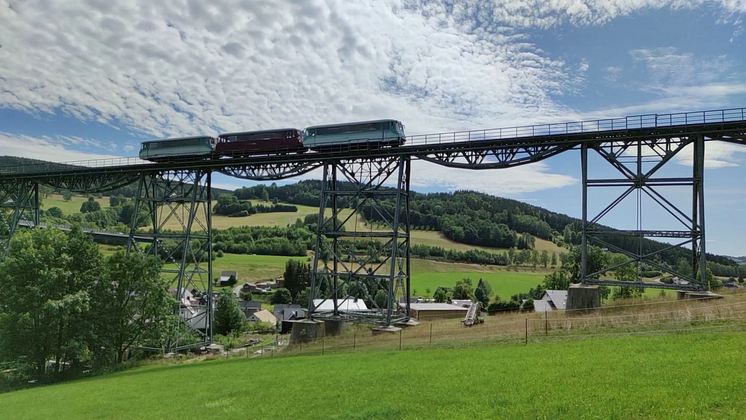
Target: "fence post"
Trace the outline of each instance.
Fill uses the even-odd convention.
[[[545,311],[545,335],[548,335],[548,311]]]
[[[430,327],[430,332],[429,339],[429,343],[432,344],[432,337],[433,325],[431,322]]]
[[[325,351],[325,337],[322,337],[322,353],[321,351],[322,356],[324,355]]]
[[[357,349],[356,348],[356,329],[353,333],[353,350]]]
[[[402,334],[403,330],[398,331],[400,332],[399,337],[399,350],[403,349],[402,348]]]
[[[525,343],[527,346],[528,334],[528,320],[526,317],[525,322]]]

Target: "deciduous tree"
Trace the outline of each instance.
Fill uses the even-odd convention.
[[[245,322],[245,316],[239,307],[236,299],[232,293],[222,293],[219,298],[216,306],[215,319],[215,332],[222,335],[226,335],[231,333],[240,331]]]

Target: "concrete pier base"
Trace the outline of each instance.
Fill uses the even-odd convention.
[[[680,300],[690,299],[695,300],[701,300],[720,299],[724,296],[708,291],[677,291],[677,299]]]
[[[374,335],[389,333],[396,333],[402,330],[402,328],[393,326],[381,326],[383,327],[378,327],[373,329],[372,332],[373,336]]]
[[[291,345],[295,344],[312,342],[325,336],[325,325],[323,321],[304,320],[301,320],[293,322],[289,344]]]
[[[601,307],[601,303],[599,287],[595,285],[590,285],[578,284],[576,285],[571,285],[568,290],[566,306],[566,313],[568,314],[579,313],[577,314],[583,313],[597,309]]]
[[[411,318],[407,321],[402,323],[398,323],[395,325],[402,327],[412,327],[420,325],[420,322],[417,320],[413,318]]]
[[[341,334],[347,329],[348,323],[340,320],[324,320],[324,330],[325,336],[336,336]]]

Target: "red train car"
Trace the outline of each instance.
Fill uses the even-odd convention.
[[[301,153],[305,151],[303,144],[303,134],[301,130],[289,128],[285,129],[247,132],[220,134],[216,145],[215,152],[219,156],[238,157],[265,154]]]

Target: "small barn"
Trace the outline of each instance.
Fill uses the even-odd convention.
[[[220,277],[217,286],[220,287],[230,286],[231,285],[230,278],[232,277],[237,280],[237,272],[235,271],[221,271]]]
[[[541,299],[533,301],[535,312],[548,312],[558,310],[565,310],[567,299],[567,290],[546,290]]]
[[[441,319],[465,318],[468,308],[456,305],[444,303],[412,303],[410,306],[412,316],[420,321],[429,321]]]

